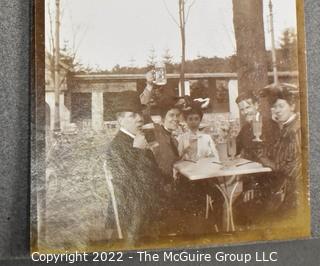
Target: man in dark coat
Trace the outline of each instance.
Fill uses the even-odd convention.
[[[241,155],[241,157],[249,160],[259,162],[262,155],[270,154],[279,137],[280,132],[278,124],[271,119],[266,117],[259,112],[259,105],[258,100],[252,92],[246,92],[241,94],[240,94],[236,100],[241,114],[245,121],[236,139],[237,147],[237,155]],[[235,205],[237,205],[236,215],[238,222],[248,224],[252,223],[252,218],[257,216],[258,212],[262,209],[270,195],[272,178],[274,178],[273,173],[264,173],[262,174],[257,174],[249,175],[244,179],[243,192],[241,197],[236,200]],[[262,122],[261,138],[262,142],[256,142],[252,140],[255,138],[253,131],[253,121],[257,116],[261,116]]]
[[[159,234],[158,230],[162,211],[164,196],[162,189],[163,188],[161,175],[159,175],[160,171],[156,163],[152,152],[148,149],[148,145],[142,131],[143,120],[141,115],[139,114],[142,108],[140,103],[139,96],[134,92],[129,96],[127,91],[126,97],[119,101],[117,107],[117,119],[121,128],[108,147],[106,155],[107,168],[111,174],[119,215],[119,220],[124,239],[130,241],[134,241],[143,236],[155,237]]]
[[[271,119],[266,117],[259,112],[259,105],[257,99],[252,92],[247,92],[240,94],[236,100],[241,114],[245,120],[245,122],[242,127],[238,135],[236,140],[237,144],[237,154],[241,154],[241,157],[250,160],[254,161],[258,161],[257,152],[257,148],[262,149],[262,153],[263,152],[267,153],[269,148],[271,148],[276,142],[279,136],[279,127],[276,122]],[[264,141],[259,146],[258,142],[253,141],[254,137],[252,122],[258,114],[262,117],[262,134],[260,138]]]

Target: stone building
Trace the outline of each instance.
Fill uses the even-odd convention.
[[[115,117],[111,107],[117,103],[117,93],[125,91],[135,90],[142,92],[145,86],[145,74],[78,74],[74,73],[70,63],[68,65],[68,60],[62,57],[60,64],[60,114],[61,130],[65,131],[84,128],[96,131],[100,131],[106,127],[111,126],[115,124]],[[188,83],[192,84],[198,82],[204,84],[205,95],[210,98],[212,103],[211,108],[208,113],[215,114],[229,114],[235,118],[239,118],[239,111],[235,101],[238,95],[238,90],[237,75],[233,73],[187,73],[185,77]],[[46,55],[46,101],[47,109],[46,118],[48,127],[52,130],[54,123],[54,84],[50,64],[50,54]],[[285,82],[294,84],[298,84],[296,72],[283,72],[279,74],[280,82]],[[179,74],[167,74],[168,86],[174,88],[179,96]],[[269,73],[269,78],[271,84],[272,82],[272,73]]]

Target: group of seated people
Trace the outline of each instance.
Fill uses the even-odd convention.
[[[189,160],[194,162],[202,158],[212,157],[219,162],[219,154],[211,136],[202,132],[199,128],[203,115],[200,102],[190,100],[186,101],[179,99],[163,87],[157,87],[152,83],[152,79],[147,77],[147,85],[142,94],[132,91],[120,100],[115,111],[120,127],[119,131],[107,148],[106,157],[107,166],[112,176],[112,180],[120,224],[124,238],[133,241],[141,237],[155,237],[172,233],[173,225],[169,220],[178,221],[179,217],[171,217],[194,205],[187,201],[191,198],[203,198],[202,189],[207,193],[203,186],[198,189],[187,189],[192,186],[179,181],[184,179],[174,174],[174,164],[181,160]],[[247,202],[258,202],[271,212],[281,212],[288,209],[296,209],[298,201],[298,183],[302,180],[301,167],[301,140],[300,119],[296,109],[296,96],[289,87],[280,84],[265,89],[264,94],[267,98],[271,107],[269,116],[260,110],[258,99],[252,92],[241,93],[236,101],[244,122],[236,139],[237,147],[237,156],[260,163],[272,169],[272,173],[263,178],[255,176],[247,179],[239,204],[240,216],[251,216],[245,212]],[[254,140],[252,122],[258,115],[262,117],[262,142],[257,144]],[[153,123],[150,117],[150,108],[152,104],[157,105],[161,119],[161,123]],[[146,123],[151,123],[154,141],[152,146],[147,140],[144,129]],[[180,126],[182,118],[187,125],[187,129],[181,130]],[[110,217],[114,216],[114,209],[110,208]],[[111,218],[110,226],[114,226],[114,222]]]

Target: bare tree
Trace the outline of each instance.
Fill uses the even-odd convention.
[[[277,61],[275,44],[274,22],[273,17],[273,7],[272,2],[273,1],[269,0],[270,24],[271,45],[272,59],[273,70],[274,78],[274,83],[277,84],[279,83],[278,78]]]
[[[81,65],[77,57],[79,49],[85,37],[89,27],[88,23],[84,25],[74,23],[68,1],[61,2],[60,0],[60,24],[67,25],[71,27],[71,33],[68,38],[63,40],[64,46],[59,48],[60,52],[60,60],[68,58],[68,64],[75,69],[81,66]],[[55,27],[55,18],[56,10],[52,10],[52,5],[55,0],[48,0],[46,8],[46,15],[49,21],[48,26],[48,30],[46,33],[47,40],[46,45],[46,50],[50,55],[54,55],[56,43],[56,36],[54,35]],[[54,72],[54,61],[52,57],[50,57],[50,71],[52,70]],[[90,21],[90,19],[87,20]],[[61,81],[60,84],[61,87]]]
[[[59,105],[60,99],[59,101],[60,95],[60,87],[59,80],[60,82],[59,72],[60,52],[60,0],[56,0],[55,5],[56,3],[56,7],[55,28],[55,37],[54,64],[54,88],[55,94],[54,92],[55,97],[54,120],[54,131],[60,131],[60,110],[59,112],[60,106]]]
[[[186,50],[186,27],[192,6],[195,4],[196,0],[178,0],[179,8],[179,18],[178,22],[170,11],[167,5],[165,0],[163,0],[163,2],[167,11],[169,15],[177,26],[178,26],[180,32],[181,42],[181,61],[180,74],[181,92],[183,96],[185,92],[184,80],[185,82],[185,62],[186,56],[185,58]]]
[[[48,52],[47,57],[49,68],[50,75],[54,85],[55,94],[54,127],[55,132],[60,130],[60,118],[59,107],[60,91],[61,85],[65,82],[66,76],[61,75],[60,67],[60,63],[63,58],[67,58],[68,64],[70,67],[74,68],[78,65],[80,65],[79,62],[76,62],[76,58],[79,47],[85,36],[88,28],[87,26],[75,25],[72,21],[71,12],[69,12],[70,25],[72,26],[72,32],[71,41],[65,41],[64,49],[60,49],[60,29],[65,13],[65,7],[62,7],[60,0],[48,0],[46,8],[47,6],[46,14],[49,20],[49,29],[46,34],[47,38],[47,42],[46,51]],[[56,6],[54,10],[52,10],[52,6]]]
[[[68,10],[69,18],[69,22],[72,28],[71,43],[69,46],[66,54],[69,58],[73,68],[77,68],[80,64],[78,59],[77,61],[77,57],[79,49],[83,41],[86,36],[89,26],[88,24],[82,25],[84,24],[76,24],[73,19],[71,10],[69,9],[73,8],[68,5],[70,4],[67,0],[66,4],[68,4],[66,9]],[[90,21],[90,19],[87,20]]]
[[[168,48],[164,50],[164,54],[162,56],[163,63],[165,64],[167,74],[168,73],[172,73],[174,69],[173,64],[173,58],[171,54],[169,49]]]
[[[166,64],[172,64],[172,60],[173,58],[170,53],[170,50],[169,49],[165,49],[164,53],[162,57],[163,58],[163,62]]]

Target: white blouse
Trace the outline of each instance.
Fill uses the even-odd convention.
[[[180,156],[182,156],[182,159],[191,160],[192,160],[210,157],[214,157],[218,161],[220,160],[219,157],[215,144],[210,135],[202,133],[199,131],[194,134],[194,133],[190,131],[180,135],[177,139],[178,141],[178,151]],[[192,140],[193,139],[197,141],[197,145],[196,150],[192,149],[192,144],[190,144],[190,139]],[[184,152],[188,147],[189,149],[187,153],[183,154]]]

